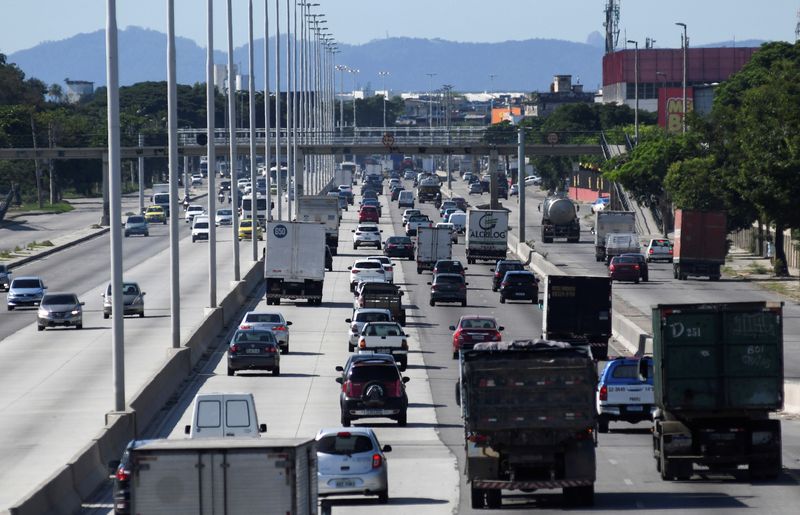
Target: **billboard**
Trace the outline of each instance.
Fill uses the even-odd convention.
[[[658,94],[658,122],[659,126],[666,128],[667,132],[681,132],[683,125],[683,88],[660,88]],[[687,94],[687,112],[693,112],[693,88],[687,87],[686,96]]]

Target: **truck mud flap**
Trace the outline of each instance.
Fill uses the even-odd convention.
[[[520,490],[553,489],[587,486],[593,486],[595,479],[569,479],[553,480],[531,481],[504,481],[482,480],[472,480],[471,484],[474,488],[487,489]]]

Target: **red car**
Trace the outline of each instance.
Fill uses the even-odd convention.
[[[611,259],[608,269],[609,275],[612,281],[631,281],[638,284],[640,280],[641,274],[640,264],[638,259],[634,257],[618,256]]]
[[[498,326],[496,318],[476,315],[467,315],[461,317],[457,326],[450,326],[450,330],[454,331],[452,340],[453,350],[453,359],[458,359],[459,349],[470,349],[477,343],[488,341],[499,341],[503,338],[500,332],[504,330],[504,326]]]
[[[359,212],[359,223],[368,222],[372,222],[379,223],[379,217],[378,210],[373,206],[362,206]]]

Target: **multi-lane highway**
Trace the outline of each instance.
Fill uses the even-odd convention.
[[[414,263],[400,260],[394,278],[406,292],[411,351],[407,373],[410,408],[407,428],[382,419],[360,421],[355,424],[374,427],[382,443],[395,448],[389,458],[389,505],[379,508],[386,513],[470,513],[469,490],[463,478],[463,428],[453,394],[458,364],[452,359],[450,326],[463,314],[473,313],[497,316],[508,338],[537,337],[541,331],[541,311],[529,304],[499,304],[497,294],[491,292],[489,263],[468,266],[469,298],[465,308],[453,304],[428,307],[430,273],[417,275]],[[346,269],[355,259],[376,253],[371,249],[350,250],[351,230],[355,225],[356,215],[352,210],[345,215],[340,231],[340,255],[334,258],[334,271],[326,274],[323,306],[311,307],[302,302],[267,307],[262,299],[252,304],[260,310],[279,310],[292,322],[292,353],[282,357],[280,377],[264,373],[246,373],[229,378],[225,372],[225,338],[221,338],[213,355],[162,422],[150,428],[147,436],[183,437],[183,425],[189,422],[191,398],[199,391],[249,391],[255,395],[259,416],[269,427],[267,437],[312,437],[320,428],[339,425],[338,387],[334,367],[343,364],[348,355],[346,337],[352,302]],[[740,507],[775,513],[788,512],[800,499],[800,423],[788,420],[784,421],[784,474],[776,482],[752,484],[743,476],[736,478],[727,476],[699,477],[692,481],[664,482],[655,469],[648,426],[611,423],[611,433],[599,436],[596,510],[675,511],[722,513]],[[562,509],[561,492],[547,491],[532,494],[506,493],[503,505],[521,510],[534,509],[545,511]],[[373,513],[376,508],[375,499],[337,498],[325,501],[332,513]],[[398,208],[383,197],[382,235],[402,234]],[[106,513],[110,502],[110,488],[104,490],[90,503]],[[437,212],[427,203],[421,209],[435,221]],[[464,261],[463,237],[453,253]]]

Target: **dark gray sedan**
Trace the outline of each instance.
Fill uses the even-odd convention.
[[[144,316],[144,293],[136,282],[124,282],[122,290],[123,294],[123,316],[128,315],[137,315],[142,319]],[[108,319],[112,313],[112,297],[111,284],[109,284],[105,293],[101,295],[104,297],[103,306],[103,315],[104,319]]]
[[[246,330],[238,329],[230,341],[228,352],[227,375],[232,377],[237,371],[246,370],[269,370],[276,376],[280,374],[280,351],[274,334],[269,330],[250,329]]]
[[[465,279],[463,275],[456,273],[439,273],[434,276],[433,281],[427,284],[431,286],[430,305],[434,307],[437,302],[456,302],[461,303],[462,307],[465,307],[467,303],[467,291]]]
[[[141,235],[146,237],[149,236],[149,226],[144,216],[136,215],[128,217],[124,227],[124,236],[127,237],[133,235]]]

